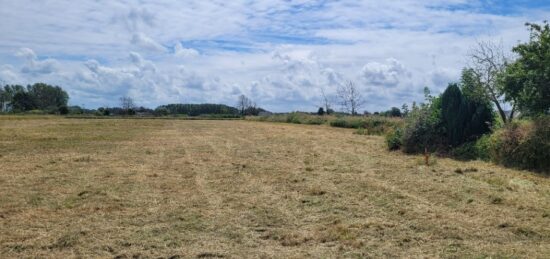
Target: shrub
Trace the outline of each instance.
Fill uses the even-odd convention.
[[[347,124],[345,120],[342,118],[337,118],[337,119],[330,122],[330,126],[334,127],[338,127],[345,128]]]
[[[407,153],[423,153],[426,147],[431,152],[442,149],[445,145],[445,131],[440,118],[440,111],[436,105],[426,105],[426,106],[413,110],[407,119],[403,131],[402,143],[403,151]]]
[[[484,135],[475,142],[475,146],[477,154],[477,158],[482,160],[487,161],[491,160],[491,150],[490,152],[491,144],[491,135],[487,134],[488,135]]]
[[[523,121],[511,123],[493,134],[491,138],[490,152],[492,160],[502,165],[524,169],[530,169],[547,173],[550,173],[550,116],[538,117],[532,121]]]
[[[451,155],[455,158],[461,160],[476,160],[479,156],[478,157],[478,152],[476,144],[476,142],[467,142],[451,150]]]
[[[298,113],[291,113],[287,115],[286,120],[287,123],[301,124],[301,122],[300,117]]]
[[[69,110],[67,106],[60,106],[58,110],[59,112],[59,114],[63,115],[67,115],[69,112]]]
[[[316,116],[315,117],[307,119],[306,122],[306,124],[315,125],[321,125],[325,123],[325,121],[322,117]]]
[[[402,144],[403,130],[400,128],[396,128],[391,131],[385,136],[385,140],[389,150],[397,150],[401,148]]]
[[[167,116],[170,112],[166,107],[162,106],[158,107],[154,110],[154,115],[157,116]]]

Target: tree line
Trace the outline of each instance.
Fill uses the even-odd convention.
[[[0,111],[5,111],[22,112],[34,110],[40,110],[49,113],[53,113],[68,114],[68,109],[67,104],[70,96],[60,86],[54,86],[42,83],[36,83],[32,85],[28,85],[25,87],[21,85],[7,85],[1,88],[0,89]]]

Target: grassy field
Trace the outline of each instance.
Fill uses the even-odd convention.
[[[353,130],[316,126],[239,121],[129,120],[117,119],[101,120],[67,119],[51,117],[4,117],[0,118],[0,258],[29,257],[207,258],[276,257],[281,258],[326,257],[489,257],[550,258],[550,179],[535,174],[503,168],[483,162],[461,162],[440,158],[430,167],[423,166],[421,157],[388,152],[382,137],[353,134]]]

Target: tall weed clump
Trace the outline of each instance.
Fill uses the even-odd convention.
[[[349,117],[341,117],[330,121],[329,125],[333,127],[348,128],[359,129],[363,129],[367,131],[369,135],[382,135],[391,132],[394,128],[403,126],[403,122],[401,118],[389,118],[377,116],[359,117],[361,116],[353,116]]]
[[[495,132],[491,137],[490,151],[491,159],[495,162],[505,166],[523,169],[529,169],[550,174],[550,115],[535,118],[531,121],[524,121],[514,122]]]

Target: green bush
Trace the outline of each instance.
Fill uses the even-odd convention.
[[[315,125],[321,125],[325,123],[325,121],[322,117],[316,116],[317,117],[310,118],[306,120],[306,124]]]
[[[301,124],[302,122],[298,113],[291,113],[287,115],[286,122],[288,123]]]
[[[346,128],[347,123],[346,122],[343,118],[338,118],[334,120],[329,123],[331,125],[329,126],[335,127]]]
[[[550,173],[550,116],[545,116],[536,118],[531,121],[522,121],[511,123],[493,134],[491,138],[490,152],[492,160],[505,166],[514,167],[522,169],[529,169],[547,173]]]
[[[63,115],[67,115],[69,112],[69,110],[67,106],[63,105],[62,107],[61,105],[58,109],[59,114]]]
[[[400,128],[396,128],[391,131],[385,136],[385,140],[389,150],[397,150],[401,148],[402,144],[403,130]]]
[[[402,143],[403,151],[407,153],[423,153],[426,147],[431,153],[445,148],[445,130],[441,122],[440,110],[436,102],[436,104],[426,105],[411,112],[406,121],[403,131]]]
[[[487,134],[488,135],[484,135],[475,142],[475,146],[477,154],[477,159],[483,160],[486,161],[490,161],[491,159],[491,149],[490,151],[491,145],[491,135]]]
[[[456,158],[456,159],[468,161],[469,160],[475,160],[479,157],[477,148],[476,143],[477,142],[467,142],[451,150],[451,153],[452,157]]]

